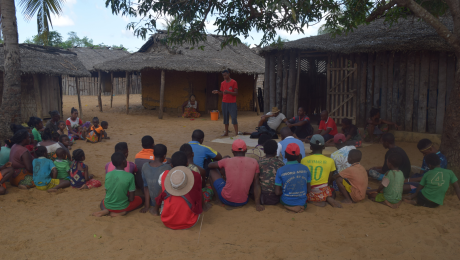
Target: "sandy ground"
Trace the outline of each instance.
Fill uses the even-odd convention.
[[[352,205],[345,205],[343,209],[319,208],[310,205],[305,213],[297,214],[288,213],[280,206],[267,206],[264,212],[256,212],[253,200],[245,207],[229,211],[217,205],[205,213],[200,240],[199,235],[200,225],[184,231],[174,231],[166,228],[158,217],[136,211],[124,217],[114,218],[106,217],[96,218],[89,215],[97,210],[105,192],[103,188],[83,191],[68,189],[52,194],[34,189],[26,191],[8,186],[9,194],[0,197],[0,215],[1,219],[0,238],[1,259],[212,259],[422,259],[457,259],[460,252],[460,227],[458,220],[460,203],[456,197],[448,196],[444,205],[436,209],[420,208],[405,204],[395,210],[368,200]],[[112,139],[98,144],[77,143],[73,148],[82,148],[86,153],[86,164],[97,179],[104,181],[104,165],[109,161],[116,142],[128,141],[130,151],[129,160],[133,160],[135,155],[141,148],[140,138],[147,134],[154,137],[156,143],[167,144],[169,157],[184,143],[190,141],[192,131],[199,128],[205,132],[207,141],[217,138],[223,131],[222,122],[210,121],[209,116],[193,121],[166,114],[163,120],[157,119],[157,112],[143,109],[140,103],[140,95],[132,95],[129,117],[125,112],[125,96],[114,97],[114,107],[103,105],[104,113],[98,111],[96,97],[82,97],[83,120],[90,120],[94,115],[109,122],[108,133]],[[373,145],[362,149],[364,156],[362,163],[366,168],[381,165],[385,151],[381,145]],[[258,118],[255,113],[246,112],[239,115],[240,130],[251,131]],[[408,153],[413,165],[421,165],[422,158],[414,143],[399,143]],[[68,117],[72,106],[77,107],[77,96],[64,96],[64,118]],[[224,154],[230,154],[231,145],[204,142]],[[109,97],[103,97],[103,104],[110,104]]]

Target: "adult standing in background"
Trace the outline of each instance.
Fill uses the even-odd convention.
[[[221,84],[220,90],[213,90],[212,93],[214,94],[218,94],[223,96],[222,101],[222,112],[224,119],[225,131],[222,136],[228,136],[229,116],[231,116],[235,132],[235,135],[238,135],[237,111],[236,97],[238,94],[238,89],[237,82],[230,78],[230,74],[228,70],[224,70],[222,73],[224,80]]]

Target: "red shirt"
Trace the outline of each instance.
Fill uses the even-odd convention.
[[[226,90],[231,92],[235,92],[236,89],[238,89],[238,86],[236,81],[232,79],[228,82],[224,80],[221,84],[221,86],[220,91],[224,92]],[[236,103],[236,96],[235,96],[228,94],[223,94],[223,97],[222,102],[229,103]]]
[[[225,168],[226,180],[225,186],[222,190],[221,194],[223,198],[231,202],[236,203],[242,203],[246,202],[248,198],[249,190],[254,179],[254,175],[259,172],[259,165],[256,159],[245,157],[238,156],[238,157],[229,158],[218,161],[219,168]]]
[[[325,131],[328,129],[326,128],[331,128],[332,130],[328,133],[333,136],[334,136],[338,133],[336,124],[334,120],[332,118],[328,117],[328,120],[326,122],[322,120],[321,121],[319,126],[319,130],[323,130]]]

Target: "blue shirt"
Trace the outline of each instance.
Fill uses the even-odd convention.
[[[290,161],[284,166],[278,169],[276,174],[275,183],[276,186],[282,186],[282,193],[281,198],[282,202],[288,205],[293,206],[302,206],[306,204],[307,196],[307,184],[311,182],[311,174],[307,166],[301,164],[296,161]]]
[[[440,161],[440,168],[446,169],[447,167],[447,158],[439,151],[435,154],[439,157]],[[423,159],[422,169],[424,173],[425,173],[430,170],[427,165],[425,161],[425,159]]]
[[[197,141],[192,141],[188,143],[191,145],[194,155],[193,161],[195,165],[199,166],[203,168],[204,168],[204,161],[207,159],[212,159],[216,157],[218,153],[216,151],[209,147],[205,146],[201,144]]]
[[[305,150],[304,143],[298,139],[297,139],[293,137],[290,137],[286,138],[282,141],[278,143],[281,145],[281,150],[280,152],[283,159],[283,161],[286,165],[287,161],[287,160],[285,157],[285,152],[286,148],[290,143],[294,143],[298,145],[300,149],[300,153],[302,156],[302,158],[305,158]]]
[[[33,163],[33,180],[36,186],[45,186],[50,183],[52,178],[51,176],[51,172],[53,168],[55,168],[53,161],[44,157],[39,157],[38,159],[34,159],[32,165]]]

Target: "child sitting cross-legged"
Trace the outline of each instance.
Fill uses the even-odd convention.
[[[299,163],[300,149],[298,145],[293,143],[287,145],[285,152],[285,157],[287,161],[286,165],[277,170],[275,180],[275,194],[279,196],[281,195],[280,202],[287,209],[296,213],[301,213],[307,208],[307,194],[310,190],[311,174],[308,168],[304,165]]]
[[[67,180],[61,180],[57,179],[57,171],[54,165],[53,161],[47,158],[46,157],[48,153],[46,147],[42,146],[38,146],[35,151],[35,155],[39,158],[33,160],[32,165],[33,163],[33,180],[38,190],[42,190],[50,192],[54,192],[61,188],[65,188],[70,186],[70,182]]]
[[[441,161],[438,155],[432,153],[425,156],[424,160],[430,170],[424,174],[422,179],[414,194],[410,195],[408,199],[404,199],[404,201],[413,205],[435,208],[443,204],[445,195],[451,183],[452,184],[460,201],[460,189],[456,175],[451,170],[440,168]]]
[[[115,153],[118,152],[122,153],[125,157],[126,158],[128,157],[129,153],[128,146],[126,142],[120,142],[115,145]],[[127,161],[127,165],[125,169],[124,170],[133,174],[134,175],[141,174],[138,169],[135,163]],[[115,170],[116,167],[114,166],[112,162],[110,162],[106,164],[105,168],[105,172],[107,175],[107,173],[112,171]]]
[[[57,157],[54,162],[55,167],[57,170],[57,179],[64,180],[70,180],[70,161],[67,160],[67,156],[66,151],[62,148],[58,148],[55,153]]]
[[[85,152],[81,149],[77,149],[73,151],[73,161],[71,166],[70,179],[71,185],[73,188],[84,189],[96,188],[101,186],[101,181],[93,179],[93,176],[89,174],[88,170],[88,166],[83,163],[85,159]]]
[[[368,187],[368,176],[366,170],[360,163],[362,156],[362,152],[355,149],[350,151],[347,158],[348,162],[351,166],[341,171],[339,174],[333,175],[333,178],[336,182],[339,190],[344,198],[343,203],[355,203],[365,199],[367,187]]]
[[[126,157],[121,152],[116,152],[111,157],[112,163],[116,169],[106,174],[105,183],[106,194],[100,205],[101,211],[93,213],[93,216],[99,217],[110,214],[113,217],[121,216],[140,207],[143,203],[143,198],[139,196],[134,195],[136,188],[135,186],[134,175],[125,171],[124,170],[127,165]]]
[[[108,127],[108,123],[106,121],[102,121],[102,122],[99,126],[99,119],[95,116],[92,121],[93,125],[90,128],[86,138],[88,142],[95,143],[99,142],[103,139],[110,139],[107,135],[105,131]]]
[[[69,137],[66,135],[61,135],[59,138],[59,144],[64,150],[67,155],[67,159],[70,160],[71,160],[71,153],[70,155],[71,143]]]

